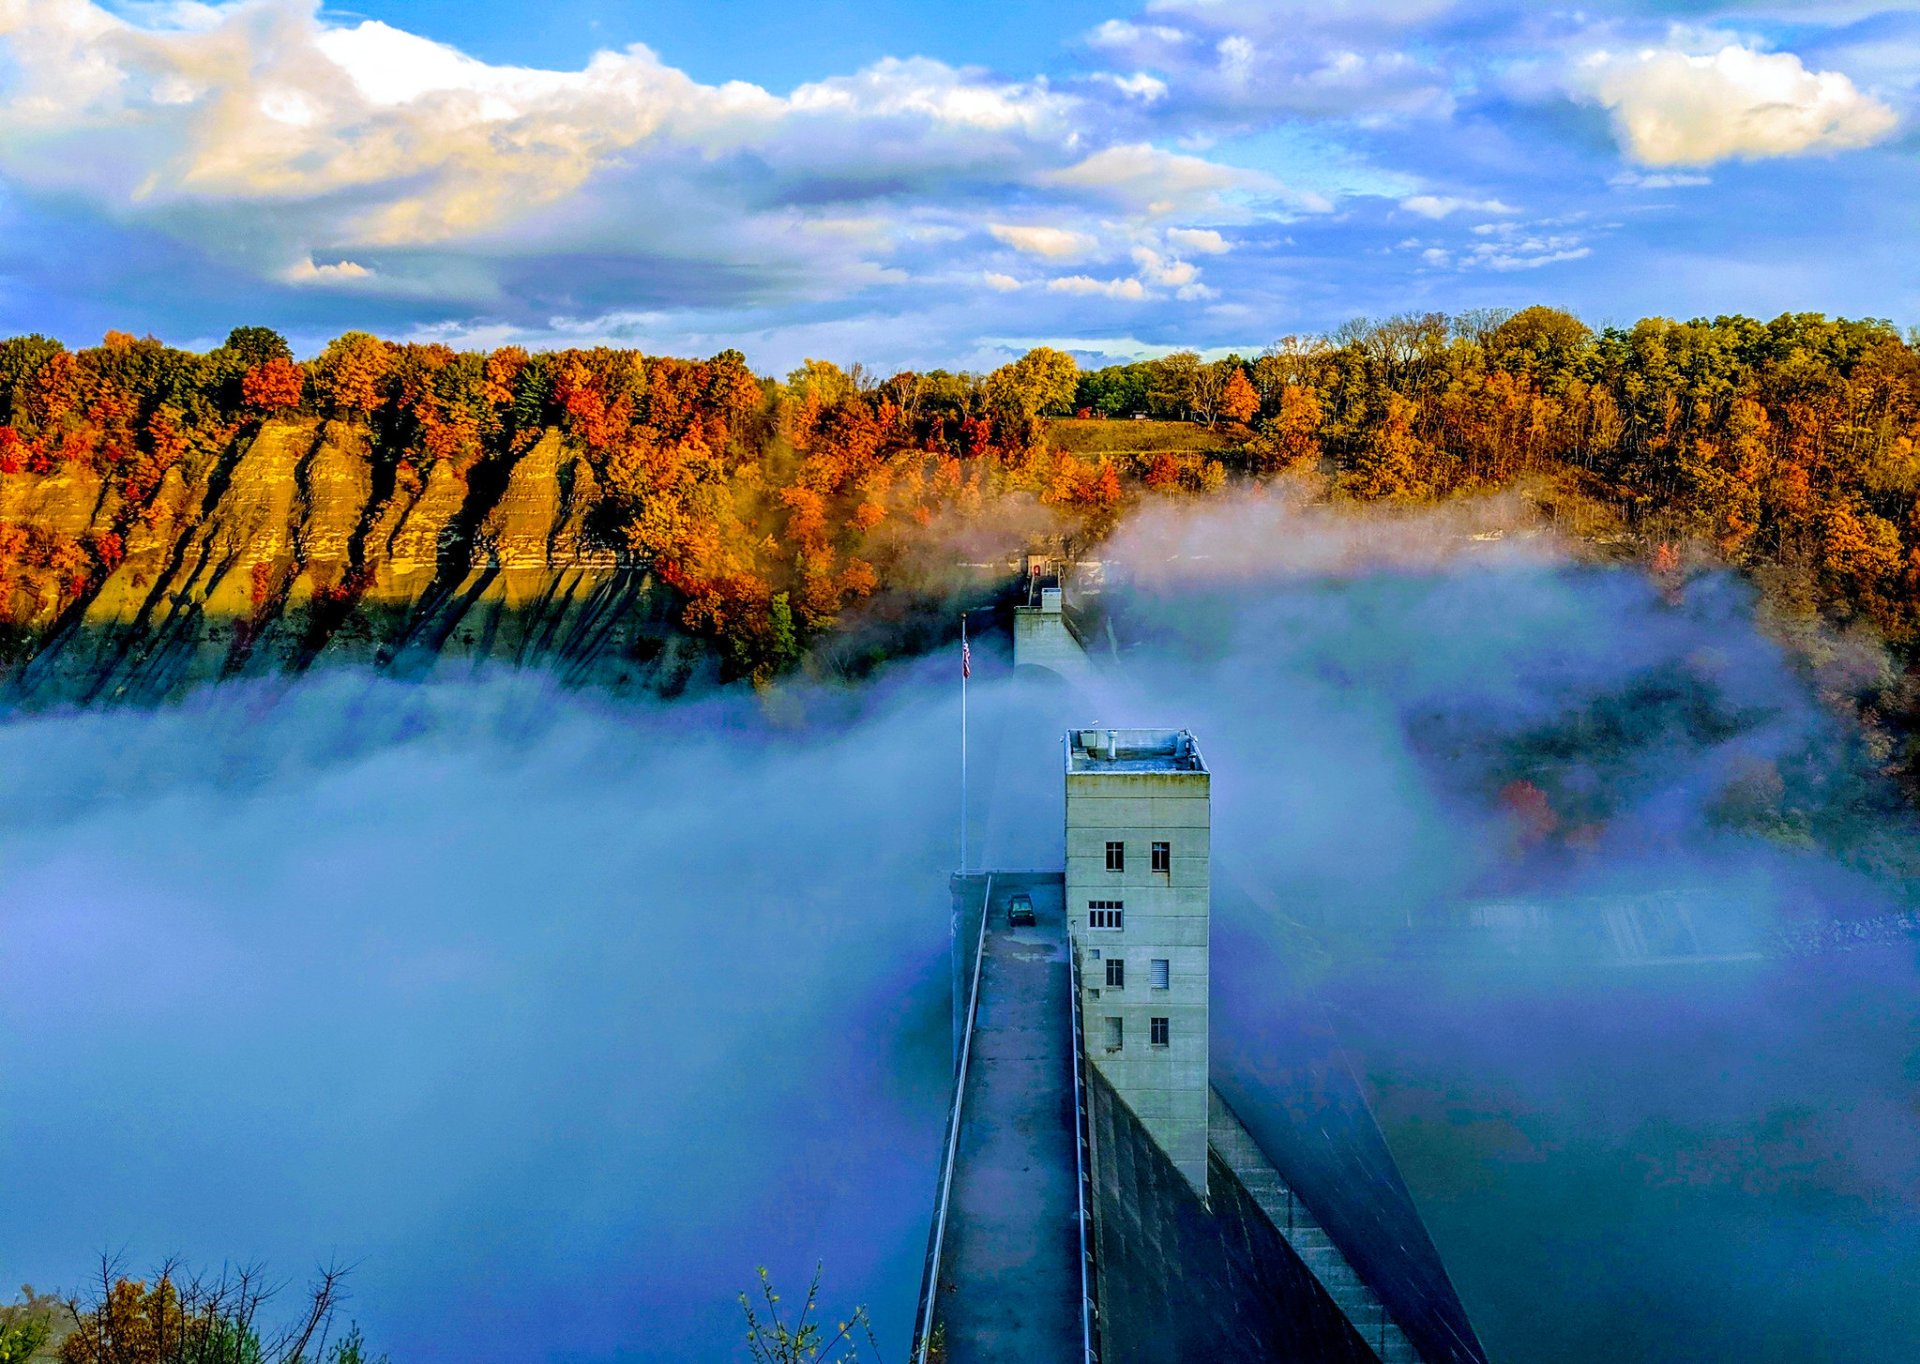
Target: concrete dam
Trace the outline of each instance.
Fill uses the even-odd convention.
[[[1066,813],[1060,869],[957,872],[951,879],[956,1060],[947,1134],[916,1324],[914,1361],[1103,1361],[1108,1364],[1286,1360],[1312,1364],[1484,1364],[1486,1355],[1331,1030],[1303,1008],[1295,1055],[1279,1059],[1286,1092],[1262,1097],[1269,1114],[1256,1135],[1212,1083],[1210,1063],[1211,775],[1197,738],[1184,730],[1090,728],[1069,730],[1060,742]],[[1063,611],[1058,580],[1030,572],[1027,602],[1015,611],[1015,661],[1081,683],[1093,665]]]

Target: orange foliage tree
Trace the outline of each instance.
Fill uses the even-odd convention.
[[[299,367],[287,358],[275,357],[247,370],[242,381],[243,401],[248,408],[265,413],[283,412],[297,408],[302,400],[304,376]]]

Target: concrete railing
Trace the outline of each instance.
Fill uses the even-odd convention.
[[[988,872],[981,906],[980,923],[959,1058],[956,1065],[947,1136],[943,1153],[938,1195],[925,1265],[913,1347],[914,1364],[927,1364],[937,1311],[941,1263],[958,1143],[974,1026],[977,1013],[985,937],[991,910],[993,874]]]
[[[1073,1046],[1071,1055],[1075,1117],[1076,1188],[1083,1340],[1083,1364],[1097,1364],[1097,1313],[1091,1268],[1088,1225],[1090,1198],[1090,1148],[1088,1119],[1081,1072],[1084,1062],[1078,961],[1069,942],[1072,1033]]]

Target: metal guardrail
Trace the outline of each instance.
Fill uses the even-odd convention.
[[[981,908],[980,922],[961,1050],[957,1064],[937,1201],[925,1264],[913,1351],[914,1364],[928,1364],[938,1299],[941,1262],[962,1113],[972,1038],[977,1011],[985,935],[991,911],[993,874],[988,872]]]
[[[1083,1364],[1097,1364],[1099,1356],[1096,1344],[1097,1311],[1092,1284],[1088,1235],[1090,1157],[1089,1126],[1081,1072],[1084,1061],[1078,962],[1069,941],[1072,1035],[1073,1044],[1071,1056],[1076,1126],[1076,1188],[1083,1331]]]

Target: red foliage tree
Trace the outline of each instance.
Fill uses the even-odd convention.
[[[265,413],[278,413],[298,408],[302,400],[304,373],[291,361],[280,356],[248,369],[242,380],[242,399],[248,408]]]

